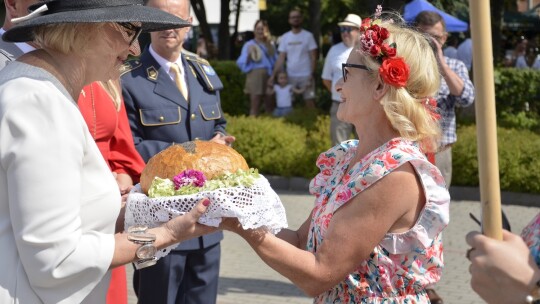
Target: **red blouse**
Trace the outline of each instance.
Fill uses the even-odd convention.
[[[97,81],[84,87],[78,99],[78,104],[83,117],[101,153],[108,164],[112,172],[128,174],[133,179],[134,183],[138,183],[142,171],[145,165],[143,160],[135,148],[125,108],[122,101],[118,112],[112,99],[105,90]]]

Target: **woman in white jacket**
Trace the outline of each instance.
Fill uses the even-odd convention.
[[[3,39],[10,42],[35,41],[42,48],[22,56],[0,72],[0,247],[2,252],[0,262],[0,303],[104,303],[111,268],[132,262],[141,267],[153,265],[155,251],[173,244],[215,230],[195,223],[210,203],[207,199],[202,201],[188,214],[174,219],[157,228],[115,233],[115,224],[120,212],[120,195],[117,184],[101,155],[77,107],[77,99],[84,85],[119,77],[119,68],[128,55],[138,55],[137,37],[143,31],[155,31],[188,26],[186,21],[159,10],[143,6],[143,1],[131,0],[54,0],[32,6],[29,16],[13,20],[17,24],[3,35]]]

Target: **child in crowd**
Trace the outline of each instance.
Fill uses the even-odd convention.
[[[276,107],[273,112],[273,116],[278,117],[282,117],[288,115],[292,110],[292,103],[293,93],[297,94],[301,94],[305,91],[306,87],[299,88],[295,87],[288,82],[288,74],[284,71],[280,71],[277,76],[277,84],[268,87],[268,94],[273,95],[275,92],[276,98]]]

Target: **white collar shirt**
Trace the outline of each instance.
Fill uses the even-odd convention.
[[[179,68],[180,72],[180,74],[184,76],[180,81],[184,83],[184,88],[188,88],[185,75],[185,70],[182,61],[181,57],[180,55],[176,61],[177,62],[171,62],[161,56],[153,49],[152,45],[150,45],[149,50],[150,53],[161,67],[163,67],[167,72],[169,76],[173,82],[174,84],[175,78],[174,74],[170,71],[170,69],[172,64],[177,64]]]

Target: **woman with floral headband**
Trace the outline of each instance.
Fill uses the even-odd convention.
[[[321,154],[316,162],[321,172],[311,181],[310,192],[315,195],[315,205],[309,217],[298,230],[282,230],[276,237],[262,230],[242,230],[233,219],[224,220],[223,227],[241,235],[268,265],[289,279],[306,293],[314,298],[314,303],[430,303],[424,287],[439,280],[443,268],[441,231],[447,226],[449,219],[449,195],[440,172],[425,157],[425,153],[434,150],[440,133],[432,99],[439,87],[439,73],[436,59],[426,37],[416,31],[376,20],[365,25],[359,44],[343,65],[343,79],[336,84],[342,100],[337,113],[339,119],[355,125],[359,139],[344,142]],[[379,7],[375,18],[381,16]]]

